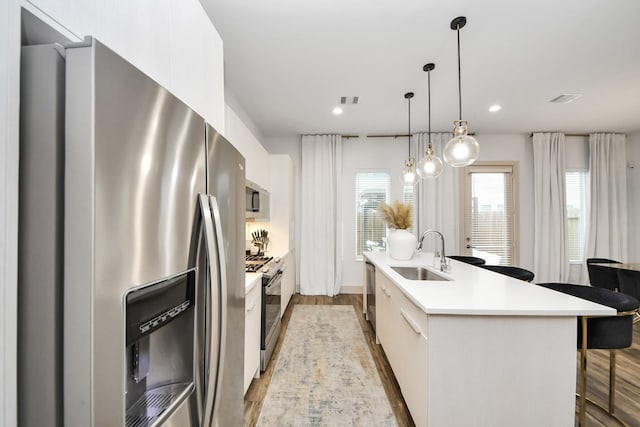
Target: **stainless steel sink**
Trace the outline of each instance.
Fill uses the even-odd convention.
[[[392,266],[391,268],[405,278],[411,280],[417,280],[440,281],[450,281],[450,279],[432,272],[432,271],[422,267],[399,267],[401,266],[394,267]]]

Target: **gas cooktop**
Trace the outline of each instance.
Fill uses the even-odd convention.
[[[260,272],[261,268],[267,264],[267,263],[273,259],[273,257],[261,255],[246,255],[246,261],[245,265],[246,267],[245,272]]]

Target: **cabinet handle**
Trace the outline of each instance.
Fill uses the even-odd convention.
[[[391,294],[389,290],[388,292],[388,289],[384,287],[382,288],[384,293],[387,297],[391,297]]]
[[[255,310],[255,308],[257,304],[255,301],[252,306],[247,309],[247,312],[251,312],[254,308]]]
[[[401,315],[404,319],[414,331],[416,334],[420,334],[421,332],[420,328],[410,317],[405,311],[404,309],[401,309],[400,312]]]

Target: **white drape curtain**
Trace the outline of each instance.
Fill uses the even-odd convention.
[[[626,155],[625,150],[626,136],[621,134],[597,133],[589,135],[589,176],[590,180],[588,226],[586,253],[586,258],[593,257],[601,257],[614,259],[624,262],[627,258],[627,195],[626,172]]]
[[[339,294],[342,278],[342,229],[341,206],[342,194],[341,190],[342,176],[342,139],[340,135],[304,135],[301,142],[301,231],[300,254],[300,293],[306,295],[322,295],[333,296]]]
[[[566,282],[569,277],[569,264],[567,250],[567,230],[565,170],[565,138],[563,133],[534,133],[533,138],[534,170],[534,214],[535,218],[534,259],[536,282]]]
[[[416,228],[418,236],[428,229],[434,229],[440,231],[445,238],[447,256],[459,254],[459,202],[458,179],[458,169],[450,167],[445,163],[442,174],[438,178],[421,180],[416,187]],[[417,133],[412,135],[412,152],[417,162],[423,157],[428,146],[428,133]],[[452,137],[452,133],[431,133],[432,145],[436,155],[442,159],[443,148]],[[433,251],[439,248],[440,242],[434,237],[428,237],[425,241],[423,247],[425,251]]]

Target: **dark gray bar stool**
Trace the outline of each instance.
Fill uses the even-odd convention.
[[[592,286],[613,290],[619,290],[619,284],[616,270],[608,267],[592,265],[596,263],[619,263],[619,261],[605,258],[589,258],[586,260],[588,272],[590,282]]]
[[[631,270],[625,269],[618,269],[617,274],[620,291],[625,294],[633,297],[640,300],[640,271]],[[640,322],[640,315],[639,311],[636,311],[634,323]]]
[[[448,258],[456,260],[461,262],[466,263],[471,265],[480,266],[485,264],[485,260],[481,258],[472,256],[459,256],[453,255],[455,256],[448,256]]]
[[[491,265],[482,265],[481,267],[498,273],[512,277],[518,279],[529,282],[533,281],[534,277],[534,273],[528,270],[518,267],[513,266]]]
[[[595,287],[562,283],[538,283],[538,285],[590,301],[611,307],[617,310],[617,316],[596,317],[584,316],[578,316],[578,332],[577,347],[580,351],[579,406],[579,426],[585,427],[585,406],[587,401],[595,405],[624,426],[628,425],[614,413],[615,407],[615,350],[629,347],[632,343],[633,333],[633,317],[639,305],[638,300],[628,295],[607,289]],[[586,397],[587,349],[603,349],[610,350],[609,384],[609,400],[608,409],[598,403]]]

